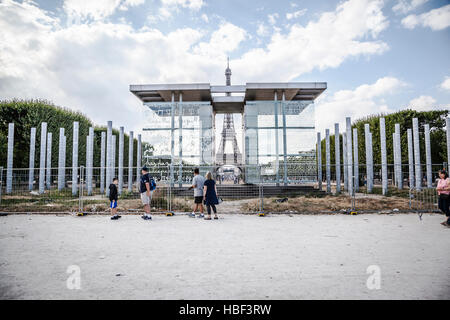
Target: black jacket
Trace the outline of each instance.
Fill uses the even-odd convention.
[[[116,185],[112,183],[113,184],[110,184],[109,188],[110,192],[109,193],[109,197],[110,201],[114,201],[113,200],[117,201],[118,199],[118,191]]]

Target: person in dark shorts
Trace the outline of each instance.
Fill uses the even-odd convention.
[[[214,219],[218,219],[217,211],[216,206],[219,202],[218,203],[217,191],[216,182],[212,179],[212,175],[210,171],[206,175],[206,180],[204,183],[204,200],[205,204],[207,207],[207,211],[208,215],[203,219],[207,220],[211,220],[211,209],[213,210],[214,214],[215,214]]]
[[[109,195],[111,214],[111,220],[118,220],[121,216],[117,214],[117,208],[118,192],[117,187],[118,183],[118,179],[114,178],[112,183],[110,184],[109,189]]]
[[[450,201],[450,179],[448,173],[444,170],[440,170],[439,173],[439,178],[436,190],[437,190],[439,196],[438,203],[439,208],[447,217],[446,221],[442,222],[441,224],[445,226],[450,227],[450,207],[449,209]]]
[[[144,205],[144,209],[145,213],[141,218],[145,220],[151,220],[152,218],[150,214],[151,209],[150,206],[152,198],[153,191],[156,189],[156,185],[153,179],[150,175],[149,173],[149,169],[145,166],[144,166],[141,171],[142,174],[140,180],[140,193],[142,204]]]
[[[193,212],[188,215],[191,217],[195,217],[196,212],[198,209],[201,213],[197,216],[200,218],[204,217],[203,210],[203,188],[205,180],[205,178],[199,174],[199,168],[195,168],[194,171],[194,176],[192,180],[192,185],[188,188],[190,189],[194,189],[194,208]]]

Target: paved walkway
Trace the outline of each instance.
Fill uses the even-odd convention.
[[[0,299],[6,299],[185,299],[357,299],[450,299],[450,256],[447,251],[450,246],[450,230],[438,224],[444,219],[439,215],[424,215],[421,222],[415,214],[345,216],[341,215],[257,216],[256,215],[225,215],[218,221],[207,221],[180,216],[169,217],[157,216],[151,222],[143,221],[137,216],[124,216],[120,221],[111,221],[107,216],[92,216],[82,217],[46,215],[12,215],[0,218]],[[81,289],[68,289],[67,280],[70,276],[69,287],[75,288],[80,278]],[[366,285],[369,277],[373,280],[371,289]],[[380,289],[376,290],[377,279],[380,279]]]

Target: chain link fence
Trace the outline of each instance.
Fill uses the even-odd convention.
[[[352,178],[353,192],[349,195],[343,165],[341,169],[339,185],[341,192],[337,192],[338,188],[335,165],[330,167],[328,183],[326,166],[322,166],[322,177],[321,186],[317,180],[318,172],[316,162],[293,162],[291,163],[273,163],[265,165],[230,166],[199,166],[200,174],[205,175],[209,170],[217,184],[218,195],[223,201],[218,207],[219,213],[347,213],[352,211],[365,212],[438,212],[436,185],[439,170],[443,168],[442,164],[432,166],[432,186],[427,185],[426,166],[422,165],[422,188],[410,187],[408,165],[401,165],[402,179],[399,187],[393,164],[387,166],[388,187],[384,196],[381,181],[381,165],[373,165],[373,187],[368,189],[367,170],[366,165],[359,165]],[[30,177],[30,169],[13,169],[9,186],[7,182],[7,170],[0,167],[0,212],[31,213],[76,213],[80,212],[100,214],[109,212],[109,203],[105,169],[78,167],[74,173],[72,168],[45,168],[43,180],[39,168],[34,169]],[[158,185],[152,196],[151,210],[155,213],[187,213],[192,211],[194,206],[193,191],[190,187],[196,166],[175,164],[177,165],[148,165],[151,175]],[[119,212],[133,214],[143,213],[143,208],[140,198],[139,185],[140,171],[137,167],[131,168],[113,168],[110,176],[119,178]]]

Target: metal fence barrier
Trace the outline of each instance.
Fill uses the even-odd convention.
[[[399,189],[393,165],[389,165],[387,170],[388,186],[386,194],[382,196],[381,175],[381,165],[374,165],[373,189],[368,191],[366,165],[358,165],[358,174],[352,176],[353,193],[348,195],[348,188],[344,184],[344,171],[341,165],[340,193],[337,193],[336,168],[331,166],[329,184],[327,180],[326,166],[322,166],[322,187],[320,191],[317,179],[317,164],[310,162],[297,162],[284,165],[273,163],[266,165],[251,165],[235,167],[199,166],[202,175],[210,171],[217,184],[218,195],[225,201],[217,208],[223,213],[257,213],[268,212],[291,213],[329,213],[354,211],[367,212],[402,211],[437,212],[436,178],[443,165],[432,165],[433,184],[431,188],[427,187],[425,164],[422,167],[422,188],[410,187],[408,165],[401,165],[403,187]],[[40,192],[39,169],[35,169],[31,179],[29,169],[12,169],[12,186],[9,193],[6,189],[6,169],[0,167],[0,212],[28,213],[33,212],[77,212],[104,213],[109,211],[108,189],[105,168],[86,168],[82,166],[75,169],[77,174],[72,174],[73,168],[46,168],[45,173],[44,189]],[[191,212],[193,208],[193,190],[189,189],[192,181],[195,166],[183,164],[177,165],[148,165],[151,175],[157,183],[157,188],[154,192],[151,205],[152,212],[164,213],[173,212],[182,213]],[[144,212],[140,199],[139,184],[140,173],[138,169],[124,167],[121,175],[118,168],[111,169],[111,177],[119,177],[120,182],[119,195],[119,212],[137,213]],[[72,176],[76,176],[76,181],[72,181]]]

